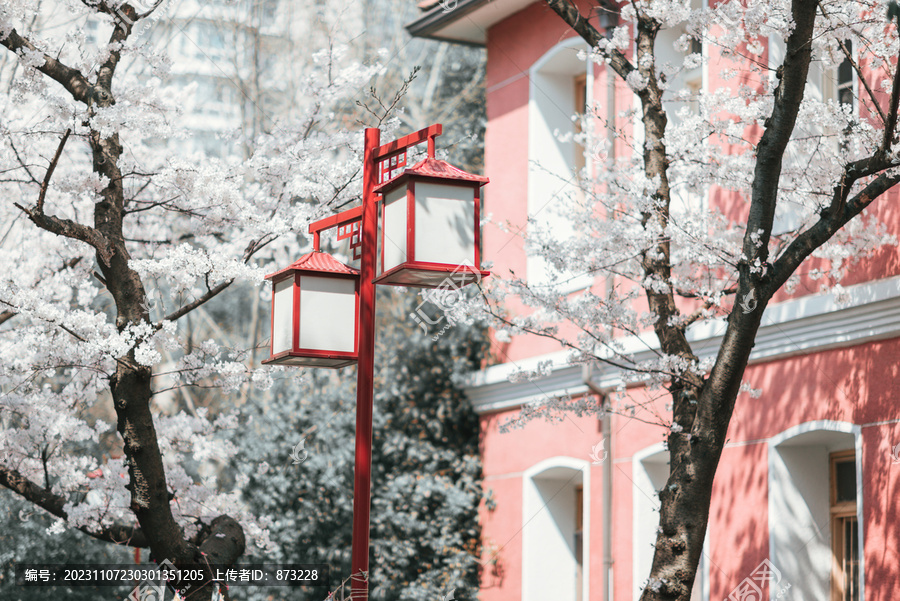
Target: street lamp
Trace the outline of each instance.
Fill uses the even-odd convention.
[[[359,308],[359,272],[323,252],[312,252],[304,255],[290,266],[264,277],[273,282],[270,355],[263,363],[299,366],[339,368],[356,363],[358,357],[357,336]]]
[[[436,158],[426,158],[397,176],[377,186],[374,191],[380,195],[378,229],[378,251],[375,283],[430,288],[438,287],[449,277],[458,287],[479,280],[488,272],[481,272],[479,247],[480,189],[489,178],[468,173]]]
[[[490,274],[480,269],[480,189],[489,178],[471,174],[435,158],[435,138],[442,133],[442,126],[437,124],[381,146],[379,128],[365,129],[362,205],[310,224],[315,249],[290,266],[267,276],[273,282],[272,329],[269,363],[300,366],[340,368],[358,361],[353,531],[351,565],[352,599],[368,599],[369,513],[370,509],[375,325],[375,284],[434,288],[448,285],[462,287]],[[339,240],[350,237],[353,254],[361,260],[358,272],[320,250],[320,232],[337,227]],[[409,148],[427,141],[427,158],[406,169]]]

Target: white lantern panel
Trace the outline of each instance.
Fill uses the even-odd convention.
[[[470,186],[450,185],[421,182],[415,182],[415,261],[420,262],[428,262],[458,265],[471,265],[474,260],[474,232],[475,222],[474,189]]]
[[[386,194],[385,198],[383,232],[383,253],[384,259],[382,272],[387,271],[407,261],[407,211],[408,205],[406,196],[407,190],[404,185]]]
[[[299,277],[300,289],[300,319],[299,348],[304,349],[343,352],[353,352],[355,348],[356,297],[355,292],[355,280],[346,278],[322,277],[303,275]]]
[[[284,279],[274,284],[274,301],[272,327],[272,355],[292,349],[292,328],[293,294],[294,276]]]

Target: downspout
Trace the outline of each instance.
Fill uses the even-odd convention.
[[[614,451],[608,395],[606,390],[593,382],[593,364],[585,364],[582,370],[582,379],[587,388],[602,400],[604,411],[601,421],[602,440],[606,443],[607,457],[601,464],[602,480],[602,540],[603,574],[602,601],[611,601],[614,596],[614,585],[612,533],[612,467]],[[616,159],[616,115],[615,88],[616,78],[608,64],[604,69],[606,77],[606,111],[608,150],[607,154],[609,162]],[[608,0],[599,0],[597,10],[598,24],[603,31],[606,38],[610,38],[613,27],[619,22],[618,7]],[[614,276],[607,275],[604,282],[604,288],[607,293],[612,290],[615,284]],[[589,173],[589,178],[593,180],[594,160],[587,162]],[[593,66],[589,70],[591,96],[593,97]]]
[[[604,412],[601,422],[602,440],[606,441],[607,460],[602,463],[602,521],[603,535],[602,539],[603,555],[603,578],[602,601],[610,601],[614,598],[613,567],[614,563],[612,541],[612,481],[613,441],[607,391],[593,383],[593,365],[584,365],[582,376],[583,381],[590,391],[603,400]],[[616,121],[615,85],[616,79],[607,65],[605,70],[607,87],[606,110],[608,146],[608,159],[614,162],[616,155],[615,149],[616,137],[615,125]],[[615,284],[613,275],[608,275],[604,282],[607,293],[612,290]],[[615,21],[609,18],[613,13],[611,8],[603,29],[608,33]],[[603,18],[600,24],[604,24]]]
[[[604,411],[601,421],[602,440],[606,442],[607,459],[601,463],[602,481],[602,531],[603,578],[602,597],[603,601],[610,601],[613,597],[613,566],[612,529],[612,476],[613,446],[611,424],[611,419],[609,411]],[[606,392],[592,381],[593,371],[592,365],[584,365],[582,372],[582,380],[591,392],[597,395],[603,402],[604,408],[607,408],[608,401]]]

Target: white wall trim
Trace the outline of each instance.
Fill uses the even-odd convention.
[[[544,601],[533,596],[529,596],[529,576],[534,577],[527,568],[530,554],[535,550],[529,544],[526,528],[539,514],[546,510],[546,504],[540,504],[534,493],[535,484],[534,480],[553,468],[563,468],[581,473],[581,485],[583,489],[582,556],[582,599],[586,600],[590,598],[591,548],[590,532],[591,528],[591,491],[590,480],[591,464],[586,460],[565,456],[557,456],[543,460],[527,469],[522,474],[523,493],[522,516],[522,601]]]
[[[647,545],[646,534],[650,524],[646,523],[647,506],[659,505],[655,489],[651,484],[649,475],[646,470],[645,461],[651,457],[665,453],[666,449],[662,443],[656,443],[635,453],[632,458],[632,598],[636,601],[640,598],[643,580],[647,578],[647,570],[646,561],[641,560],[650,552],[645,548],[639,548],[638,545]],[[648,500],[647,496],[654,497]],[[653,490],[646,490],[648,487]]]
[[[776,517],[776,496],[772,493],[783,485],[779,482],[777,464],[780,458],[779,446],[800,435],[815,432],[830,432],[848,434],[854,436],[854,444],[856,467],[858,537],[857,544],[860,550],[860,601],[865,601],[865,579],[864,526],[863,515],[864,499],[862,461],[862,445],[861,426],[847,422],[842,422],[831,420],[815,420],[796,425],[770,438],[768,444],[768,470],[767,481],[768,487],[769,557],[774,561],[779,552],[773,521]],[[775,601],[778,590],[771,586],[769,590],[770,601]],[[830,535],[830,518],[829,523],[825,525]]]
[[[573,36],[558,43],[544,53],[540,58],[535,61],[529,69],[529,74],[532,75],[541,70],[551,60],[552,60],[559,51],[570,48],[581,47],[588,48],[587,43],[579,36]]]
[[[820,430],[858,435],[860,430],[860,426],[847,422],[843,422],[832,420],[815,420],[795,425],[768,439],[768,444],[772,447],[776,447],[789,440],[803,434]]]
[[[534,465],[528,468],[522,473],[523,477],[531,479],[552,468],[561,467],[584,472],[585,476],[589,477],[589,471],[590,464],[587,460],[566,456],[557,456],[545,459]]]
[[[833,293],[810,295],[766,307],[750,360],[751,364],[836,348],[846,347],[900,336],[900,275],[847,287],[848,304],[838,306]],[[476,411],[480,414],[515,408],[527,403],[569,394],[575,396],[589,392],[583,380],[581,366],[568,363],[570,352],[561,351],[497,365],[470,374],[466,384],[466,392]],[[700,360],[716,356],[726,328],[725,319],[696,324],[688,330],[688,336]],[[651,359],[659,345],[654,335],[650,333],[639,337],[622,338],[625,349],[638,361]],[[550,376],[536,381],[510,383],[507,376],[520,369],[533,369],[541,361],[552,361]],[[618,371],[602,364],[595,367],[594,385],[602,389],[613,390],[621,381]]]

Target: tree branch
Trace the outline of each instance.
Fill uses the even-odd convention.
[[[124,3],[115,9],[108,6],[105,2],[101,2],[98,7],[101,11],[111,15],[116,23],[116,26],[111,34],[109,42],[111,49],[108,59],[100,66],[98,72],[97,85],[104,91],[111,93],[112,81],[117,66],[120,59],[121,45],[131,34],[133,24],[142,17],[130,4]],[[147,14],[156,8],[154,7]]]
[[[792,5],[792,15],[795,26],[787,40],[784,64],[780,67],[782,74],[774,93],[775,100],[771,115],[765,122],[765,130],[757,147],[757,159],[751,189],[751,201],[742,250],[746,258],[744,270],[748,272],[746,261],[752,262],[757,256],[762,261],[766,261],[774,218],[784,154],[794,129],[807,82],[812,47],[811,43],[816,15],[816,3],[794,1]],[[748,293],[751,285],[749,279],[743,278],[740,287],[742,295]]]
[[[234,281],[233,279],[221,283],[208,291],[198,299],[179,308],[163,318],[162,321],[174,321],[202,305],[217,295],[228,287]]]
[[[858,215],[876,199],[900,182],[900,174],[892,175],[883,173],[867,185],[848,202],[844,203],[842,211],[838,214],[828,214],[796,238],[773,264],[771,280],[767,284],[767,288],[773,292],[778,289],[806,258],[826,242],[849,221]]]
[[[235,279],[230,279],[208,290],[204,295],[192,302],[179,308],[163,318],[162,321],[174,321],[204,304],[220,293],[233,283]],[[251,241],[245,250],[242,258],[245,263],[257,252],[277,238],[266,235],[259,239]]]
[[[6,487],[32,503],[44,509],[53,515],[65,520],[69,517],[63,508],[67,499],[44,488],[22,476],[18,471],[0,467],[0,485]],[[149,547],[148,542],[144,534],[139,528],[120,525],[113,525],[97,530],[92,530],[85,526],[77,528],[94,538],[107,542],[135,547]]]
[[[56,59],[42,52],[44,63],[36,68],[40,71],[54,80],[65,88],[72,96],[76,100],[88,105],[91,100],[91,85],[81,72],[64,64]],[[21,36],[13,29],[6,38],[0,39],[0,45],[4,46],[17,55],[26,50],[34,52],[40,52],[29,40]]]
[[[900,61],[898,59],[893,79],[890,105],[881,146],[881,151],[887,154],[892,142],[897,121],[898,109],[898,104],[900,104]]]
[[[45,199],[51,177],[59,161],[63,149],[71,133],[71,129],[67,129],[62,138],[46,172],[41,185],[36,207],[36,211],[43,214]]]
[[[587,42],[604,56],[610,60],[609,64],[618,75],[624,80],[635,68],[625,57],[622,53],[600,43],[606,41],[605,36],[598,32],[578,10],[575,5],[570,3],[566,0],[546,0],[547,4],[554,11]]]
[[[104,235],[92,227],[66,219],[46,215],[36,207],[32,209],[28,209],[17,203],[13,203],[16,207],[23,211],[35,225],[51,233],[85,242],[94,248],[102,259],[108,263],[113,253],[111,245]]]

